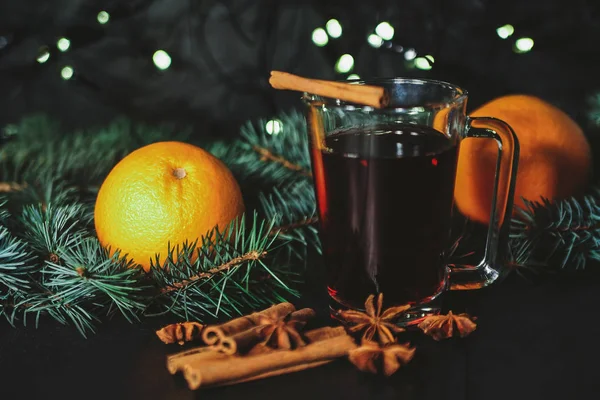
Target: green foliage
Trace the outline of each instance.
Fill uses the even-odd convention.
[[[5,128],[3,136],[11,139],[0,150],[0,192],[5,192],[0,201],[0,312],[11,324],[39,322],[44,316],[73,326],[84,335],[94,331],[97,324],[107,317],[122,316],[130,321],[158,315],[170,315],[178,319],[207,321],[225,316],[230,317],[296,297],[309,256],[321,252],[316,226],[317,217],[310,166],[305,119],[300,113],[279,115],[281,130],[276,134],[266,132],[264,120],[247,123],[241,130],[240,137],[232,143],[217,142],[199,143],[187,131],[181,132],[171,127],[150,127],[122,119],[106,127],[88,131],[64,132],[58,124],[44,116],[35,116]],[[101,246],[93,231],[93,207],[96,193],[106,175],[120,159],[141,146],[163,140],[179,140],[201,145],[228,165],[241,185],[247,209],[245,216],[233,222],[222,232],[215,228],[193,243],[173,244],[167,254],[156,255],[149,272],[145,272],[124,254]],[[554,202],[528,203],[514,220],[510,240],[511,262],[519,273],[526,270],[541,273],[582,269],[599,260],[600,187],[594,186],[586,197]],[[591,121],[599,108],[595,102],[590,113]]]
[[[249,216],[235,221],[223,232],[213,230],[200,239],[200,243],[173,245],[167,255],[156,255],[150,273],[146,273],[125,256],[102,247],[95,236],[93,225],[93,207],[96,193],[105,177],[120,159],[141,146],[163,140],[180,140],[196,144],[187,132],[179,133],[167,128],[154,128],[123,120],[93,131],[65,132],[54,121],[42,116],[34,116],[5,128],[5,136],[12,138],[0,151],[0,190],[7,192],[0,203],[0,312],[10,323],[34,321],[37,325],[44,315],[64,324],[74,325],[83,335],[93,332],[103,317],[121,315],[131,321],[144,316],[169,314],[179,318],[203,320],[237,315],[298,296],[296,285],[301,282],[302,259],[299,252],[309,244],[318,248],[315,229],[309,224],[296,225],[296,217],[302,220],[314,217],[314,198],[299,196],[309,191],[309,172],[301,174],[278,161],[286,145],[305,146],[295,130],[304,123],[301,115],[282,116],[282,122],[288,133],[281,132],[279,139],[286,137],[285,145],[265,132],[263,122],[256,127],[246,126],[242,137],[234,143],[210,142],[202,146],[228,164],[245,188],[244,194]],[[298,150],[286,162],[309,167],[308,153]],[[274,189],[274,181],[264,182],[270,176],[288,180],[289,184]],[[255,149],[258,145],[274,159],[266,159]]]
[[[4,297],[0,291],[0,298],[5,297],[8,291],[16,291],[27,290],[29,287],[27,276],[34,269],[33,256],[28,250],[26,243],[11,236],[7,228],[0,226],[0,288],[4,288]]]
[[[240,138],[222,158],[236,176],[242,187],[245,191],[250,191],[254,194],[261,191],[271,191],[274,187],[284,185],[291,185],[298,181],[307,181],[310,177],[310,157],[308,149],[308,138],[306,132],[306,126],[304,117],[296,111],[288,114],[284,114],[279,118],[281,130],[278,134],[268,134],[265,128],[267,121],[247,122],[241,129]]]
[[[520,211],[520,217],[513,220],[513,230],[511,236],[511,246],[521,251],[515,251],[514,262],[517,266],[534,267],[542,270],[581,269],[585,268],[588,262],[595,262],[600,261],[600,188],[594,186],[592,193],[579,200],[572,198],[556,202],[551,202],[545,199],[541,202],[535,202],[525,201],[526,208]]]
[[[294,280],[294,273],[283,265],[268,265],[270,254],[277,250],[277,233],[273,231],[273,221],[260,220],[255,213],[252,221],[248,222],[243,218],[234,221],[222,232],[215,229],[203,236],[200,243],[185,244],[171,252],[162,261],[158,255],[152,264],[152,274],[159,290],[153,302],[163,313],[171,312],[186,320],[203,320],[208,316],[217,318],[221,313],[229,317],[283,301],[291,295],[298,296],[297,292],[286,283]]]
[[[588,118],[590,122],[600,128],[600,93],[598,93],[591,97],[590,97],[588,101],[589,105],[589,109]]]
[[[287,185],[282,189],[274,187],[270,193],[260,193],[260,208],[265,218],[274,222],[280,238],[288,241],[286,248],[286,259],[299,261],[305,264],[311,251],[320,254],[321,247],[316,226],[317,219],[316,206],[312,184],[309,180],[300,180],[291,185]]]

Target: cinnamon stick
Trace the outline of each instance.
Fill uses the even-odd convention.
[[[173,374],[182,369],[184,366],[194,362],[200,362],[198,361],[207,362],[217,360],[225,360],[228,356],[218,351],[212,347],[196,347],[196,348],[185,351],[168,356],[166,365],[169,372]]]
[[[343,326],[337,327],[328,327],[320,328],[309,331],[305,333],[305,337],[309,343],[312,343],[329,339],[347,334]],[[255,345],[248,351],[247,355],[256,355],[260,354],[269,353],[275,351],[273,348],[267,345],[263,342]]]
[[[223,337],[217,345],[219,350],[226,354],[232,355],[238,353],[244,353],[259,342],[264,339],[261,329],[263,325],[260,323],[264,316],[259,316],[258,321],[259,325],[244,331],[239,332],[231,336]],[[289,319],[300,324],[305,324],[312,318],[315,316],[315,311],[309,308],[305,308],[289,314]]]
[[[272,71],[269,82],[273,88],[278,89],[305,92],[316,95],[374,107],[375,108],[381,108],[387,106],[389,102],[389,97],[384,88],[371,85],[355,84],[305,78],[285,72],[277,71]]]
[[[204,386],[214,386],[229,385],[298,371],[326,364],[344,355],[356,346],[343,327],[339,326],[319,328],[306,332],[305,337],[311,343],[302,348],[305,353],[298,353],[301,349],[291,350],[276,350],[262,343],[256,345],[244,356],[230,356],[215,350],[215,347],[200,347],[175,354],[168,357],[167,368],[172,375],[181,370],[188,381],[190,388],[198,388],[200,384]],[[265,357],[276,353],[294,353],[297,358],[290,360],[283,357]],[[235,370],[235,374],[229,375],[230,365],[236,364],[244,360],[243,368]],[[205,370],[215,371],[220,375],[206,375]],[[318,343],[326,343],[326,345],[314,347]]]
[[[300,322],[304,322],[305,323],[316,316],[316,314],[314,310],[310,308],[304,308],[299,310],[295,311],[290,314],[290,319]]]
[[[216,345],[226,337],[235,335],[236,334],[252,328],[258,325],[258,321],[261,316],[276,319],[284,316],[295,311],[295,307],[290,303],[284,302],[270,307],[262,311],[254,313],[234,319],[226,323],[219,325],[205,327],[202,333],[202,338],[205,344],[210,345]]]
[[[204,361],[196,359],[185,365],[181,368],[190,389],[194,390],[202,386],[227,385],[261,378],[267,376],[273,376],[293,371],[297,371],[325,363],[347,355],[349,351],[357,347],[350,335],[345,334],[322,340],[317,341],[306,346],[293,350],[277,350],[253,356],[230,356],[222,360],[216,360]]]

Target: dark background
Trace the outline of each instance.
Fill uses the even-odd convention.
[[[45,112],[69,127],[99,126],[121,115],[149,122],[167,122],[196,126],[196,135],[233,137],[245,120],[267,117],[300,105],[297,94],[271,90],[266,80],[273,69],[326,79],[345,79],[347,75],[334,72],[335,61],[345,52],[355,56],[354,72],[362,76],[420,76],[450,81],[470,90],[470,110],[497,96],[510,93],[531,93],[562,108],[583,126],[593,143],[596,139],[588,116],[590,97],[600,92],[600,0],[468,0],[330,1],[241,0],[231,1],[182,0],[0,0],[0,126],[31,113]],[[445,306],[463,308],[478,316],[478,330],[468,339],[436,343],[427,338],[417,339],[418,352],[412,364],[388,381],[361,375],[343,361],[314,370],[228,388],[191,393],[181,380],[170,376],[164,368],[165,355],[178,349],[161,344],[153,334],[163,321],[151,320],[132,325],[120,320],[104,322],[96,335],[84,340],[75,330],[45,319],[38,330],[31,326],[14,328],[0,321],[0,399],[81,398],[143,399],[333,398],[356,399],[584,399],[597,397],[600,390],[597,372],[599,324],[595,316],[598,310],[599,277],[562,277],[531,283],[513,277],[501,285],[475,293],[451,294]],[[343,25],[343,36],[319,48],[311,42],[311,32],[333,17]],[[365,40],[378,23],[385,20],[396,30],[390,48],[373,49]],[[431,71],[415,70],[398,50],[399,46],[436,57]],[[162,48],[172,56],[171,68],[160,72],[152,62],[152,53]],[[535,42],[532,51],[521,55],[513,51],[514,40],[530,36]],[[495,33],[499,25],[513,24],[515,34],[504,41]],[[55,47],[59,37],[69,37],[72,46],[64,54]],[[101,26],[95,17],[102,9],[110,13],[110,23]],[[76,71],[72,79],[62,80],[60,70],[68,64]],[[46,45],[51,57],[43,64],[35,60]],[[309,290],[302,301],[310,304],[318,302]]]
[[[345,52],[355,57],[354,72],[362,76],[421,76],[450,81],[470,90],[470,110],[499,95],[510,93],[524,93],[536,95],[560,107],[584,126],[589,125],[586,116],[589,97],[600,90],[600,76],[597,72],[600,49],[600,2],[593,0],[413,0],[393,1],[185,0],[26,0],[0,0],[0,124],[14,122],[27,113],[46,112],[69,126],[91,126],[105,123],[120,114],[147,121],[168,121],[197,127],[196,134],[229,137],[236,134],[240,123],[300,106],[297,94],[271,90],[267,81],[270,70],[276,69],[318,78],[345,79],[347,75],[334,72],[335,61]],[[311,42],[312,30],[325,25],[330,18],[339,19],[344,34],[319,48]],[[378,49],[369,46],[366,39],[380,21],[389,21],[396,30],[392,41]],[[428,72],[416,69],[406,62],[401,49],[414,48],[420,56],[428,54],[435,56],[435,66]],[[158,48],[167,51],[173,60],[169,69],[160,72],[152,62],[152,55]],[[521,55],[513,51],[514,41],[521,37],[531,37],[535,42],[532,51]],[[499,39],[495,28],[512,23],[516,32],[506,40]],[[68,37],[72,46],[63,54],[55,44],[60,37]],[[76,75],[66,82],[59,72],[66,64],[73,67]],[[46,45],[51,57],[43,65],[35,61]],[[110,13],[110,21],[103,25],[97,22],[97,13],[103,10]]]

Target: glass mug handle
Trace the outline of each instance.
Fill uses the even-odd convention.
[[[466,131],[463,138],[473,138],[492,139],[498,144],[498,157],[497,157],[490,217],[485,248],[484,257],[477,266],[449,265],[449,290],[466,290],[482,288],[491,284],[505,275],[506,269],[502,265],[507,261],[508,249],[506,245],[509,237],[519,155],[519,143],[517,137],[511,127],[503,121],[495,118],[487,117],[467,117]]]

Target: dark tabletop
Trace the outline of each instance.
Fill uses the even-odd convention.
[[[600,391],[597,362],[600,358],[600,325],[596,319],[600,302],[600,281],[599,277],[565,278],[558,277],[534,283],[512,278],[498,285],[475,292],[450,293],[445,305],[467,311],[478,317],[478,329],[470,337],[436,342],[424,335],[416,339],[417,350],[413,361],[389,379],[373,377],[359,372],[344,359],[310,370],[229,387],[189,391],[181,376],[171,376],[165,368],[165,355],[181,350],[177,345],[166,346],[153,334],[162,321],[150,320],[136,324],[115,320],[103,323],[96,334],[84,339],[73,329],[46,320],[38,329],[31,327],[13,328],[3,321],[0,325],[0,399],[92,398],[113,399],[255,399],[274,398],[297,399],[486,399],[594,399]]]

